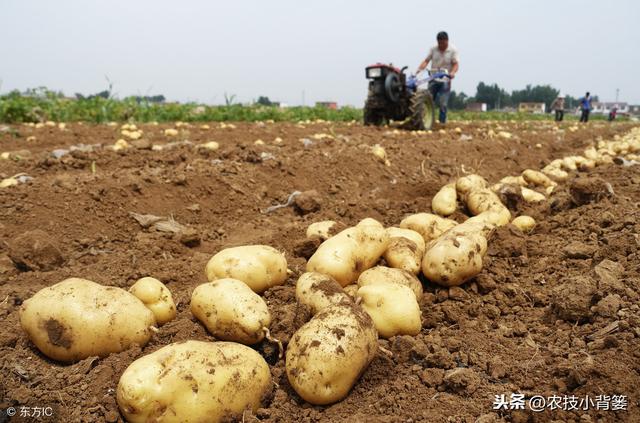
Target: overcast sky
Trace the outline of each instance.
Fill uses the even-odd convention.
[[[435,34],[444,28],[460,54],[460,70],[453,87],[473,96],[478,81],[495,82],[510,91],[527,85],[547,83],[575,97],[589,90],[604,100],[615,100],[616,87],[620,89],[620,100],[640,104],[640,0],[597,1],[557,0],[514,1],[501,0],[457,1],[324,0],[320,1],[265,0],[171,0],[0,0],[0,92],[42,86],[63,91],[66,95],[95,93],[106,88],[105,74],[114,82],[114,90],[120,97],[138,94],[163,94],[170,100],[224,103],[224,93],[235,94],[239,102],[251,101],[261,95],[292,105],[306,103],[329,100],[360,106],[366,94],[365,65],[379,61],[407,65],[413,71],[435,42]]]

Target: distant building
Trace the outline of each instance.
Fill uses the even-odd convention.
[[[485,103],[480,103],[474,102],[476,103],[468,103],[465,108],[466,111],[481,112],[486,112],[487,110],[487,104]]]
[[[617,108],[617,113],[625,115],[630,113],[630,106],[625,102],[593,102],[592,107],[593,105],[592,113],[594,114],[607,115],[611,112],[613,108]]]
[[[525,102],[519,103],[518,110],[520,112],[527,113],[544,114],[546,111],[546,106],[544,102],[539,103],[535,102]]]
[[[316,107],[321,107],[333,110],[335,110],[339,107],[338,106],[337,102],[316,102]]]
[[[633,115],[640,116],[640,105],[630,105],[629,108],[629,114]]]

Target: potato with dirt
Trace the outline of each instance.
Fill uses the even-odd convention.
[[[91,281],[79,278],[69,278],[52,286],[42,289],[23,303],[20,309],[20,324],[31,340],[41,352],[52,359],[64,362],[75,362],[91,356],[105,357],[111,353],[121,352],[136,344],[144,346],[152,336],[156,323],[155,315],[140,300],[130,293],[120,288],[101,285]]]
[[[362,272],[374,266],[387,249],[389,241],[389,236],[382,225],[372,220],[361,222],[357,225],[346,229],[322,243],[307,263],[306,268],[307,272],[316,272],[328,275],[340,283],[343,287],[356,281]]]
[[[376,355],[378,348],[378,335],[371,317],[360,307],[351,302],[346,302],[326,308],[295,332],[288,345],[286,353],[286,371],[289,382],[296,392],[306,401],[315,405],[327,405],[344,399]]]
[[[432,201],[432,211],[437,214],[441,216],[448,216],[452,214],[456,211],[457,207],[457,198],[456,183],[451,183],[443,186],[433,198]]]
[[[230,342],[206,342],[190,340],[171,344],[136,360],[124,371],[117,386],[116,397],[119,408],[127,421],[133,423],[162,422],[174,422],[189,423],[235,421],[241,420],[247,410],[255,411],[262,406],[272,389],[272,381],[269,367],[260,354],[247,346]]]
[[[501,202],[499,197],[489,188],[473,189],[467,193],[464,198],[468,209],[474,216],[489,211],[494,212],[495,219],[494,223],[499,226],[507,225],[511,219],[511,214],[508,208]]]
[[[548,177],[548,176],[541,172],[530,169],[527,169],[522,172],[522,178],[526,181],[528,185],[540,187],[545,188],[555,186],[558,184]]]
[[[319,238],[323,240],[327,239],[333,235],[332,230],[336,225],[336,222],[332,220],[325,220],[327,221],[314,222],[307,228],[306,235],[307,238]]]
[[[386,229],[389,236],[389,244],[383,256],[390,267],[402,269],[415,274],[419,274],[422,259],[425,249],[425,241],[421,234],[413,230],[394,227],[390,227]]]
[[[362,273],[358,279],[357,284],[359,288],[370,285],[387,284],[393,284],[402,285],[410,288],[418,300],[422,299],[423,291],[422,283],[420,281],[414,274],[402,269],[393,268],[382,266],[376,266]]]
[[[357,292],[357,297],[363,301],[359,304],[371,317],[380,336],[384,338],[388,338],[399,335],[409,335],[414,336],[419,334],[422,326],[421,319],[421,311],[415,294],[408,286],[392,283],[376,283],[360,287]]]
[[[425,244],[436,238],[449,229],[457,225],[456,221],[433,214],[427,213],[418,213],[405,217],[400,224],[400,228],[405,229],[409,229],[419,233],[423,237]]]
[[[513,219],[511,223],[523,232],[528,233],[532,231],[535,227],[536,223],[532,217],[526,215],[522,215]]]
[[[225,278],[197,286],[192,293],[190,308],[193,315],[205,325],[208,331],[218,339],[237,342],[250,345],[260,342],[265,336],[271,321],[271,315],[265,301],[243,282],[235,279]]]
[[[491,221],[493,212],[489,211],[470,219],[448,231],[428,246],[422,265],[423,274],[431,281],[440,285],[448,287],[460,285],[477,275],[482,269],[484,256],[487,250],[487,237],[494,226]]]
[[[470,192],[474,190],[480,190],[488,187],[489,185],[486,179],[476,174],[472,174],[462,177],[458,178],[456,182],[456,187],[457,193],[461,196],[465,196]]]
[[[312,316],[332,305],[338,304],[344,301],[350,301],[351,299],[338,282],[330,276],[315,272],[306,272],[300,276],[296,284],[296,299],[300,304],[304,304],[310,308]]]
[[[170,291],[163,283],[156,279],[151,277],[145,277],[140,279],[130,287],[129,292],[131,293],[143,302],[145,306],[153,312],[158,325],[162,325],[176,317],[176,307]]]
[[[219,252],[208,261],[205,272],[209,281],[226,278],[236,279],[245,283],[252,289],[259,294],[274,286],[281,285],[287,280],[287,262],[284,254],[274,248],[264,245],[249,245],[227,248]]]

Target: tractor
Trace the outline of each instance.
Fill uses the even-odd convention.
[[[420,86],[435,79],[448,77],[448,73],[440,71],[431,73],[428,78],[418,80],[416,76],[405,74],[406,66],[399,69],[390,64],[378,63],[365,68],[366,76],[369,81],[368,95],[364,109],[364,124],[378,126],[391,121],[400,122],[402,128],[412,130],[428,130],[432,128],[435,118],[434,101],[429,89],[419,89]]]

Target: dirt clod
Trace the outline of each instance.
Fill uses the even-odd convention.
[[[20,270],[27,271],[37,270],[42,271],[50,271],[64,264],[65,260],[61,251],[54,238],[40,229],[28,231],[18,236],[9,242],[8,255]]]

